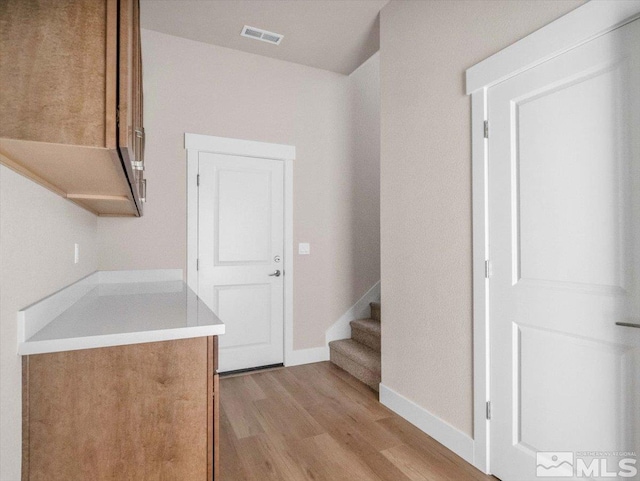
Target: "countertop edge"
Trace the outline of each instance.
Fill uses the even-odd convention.
[[[88,349],[109,347],[175,340],[220,335],[225,334],[225,324],[208,326],[198,326],[161,330],[138,332],[132,332],[86,337],[79,337],[41,341],[21,342],[18,347],[18,354],[22,356]]]

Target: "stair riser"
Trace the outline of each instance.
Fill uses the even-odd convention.
[[[381,322],[381,307],[371,306],[371,318],[373,319]]]
[[[363,330],[355,328],[352,325],[351,332],[351,338],[356,341],[369,347],[377,352],[381,352],[381,342],[380,337],[375,335],[370,332]]]
[[[381,377],[379,373],[375,373],[366,368],[363,367],[347,357],[333,349],[330,349],[330,358],[331,362],[343,369],[376,391],[379,391],[379,384],[381,380]]]

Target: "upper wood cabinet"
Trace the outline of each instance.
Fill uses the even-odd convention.
[[[143,177],[144,147],[144,130],[142,122],[142,70],[138,0],[62,0],[35,2],[20,0],[0,0],[0,162],[98,215],[141,216],[146,187]]]

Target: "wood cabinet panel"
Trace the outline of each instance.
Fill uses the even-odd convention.
[[[107,2],[91,0],[65,0],[34,2],[19,0],[1,0],[0,5],[0,83],[4,92],[0,97],[0,137],[89,146],[105,147],[106,76]]]
[[[27,356],[24,363],[24,433],[23,480],[37,481],[136,480],[211,480],[213,470],[211,453],[217,421],[214,400],[217,396],[217,379],[212,370],[214,353],[212,337],[190,339]]]
[[[217,374],[218,360],[218,337],[214,336],[209,338],[208,348],[210,353],[209,358],[209,371],[211,374],[208,378],[210,395],[209,400],[208,413],[209,419],[207,425],[209,430],[208,437],[208,479],[219,480],[220,456],[220,428],[219,424],[220,414],[219,375]]]
[[[134,24],[134,2],[130,0],[120,0],[119,58],[118,121],[118,144],[124,160],[130,162],[135,161],[135,148],[133,118],[134,103]]]
[[[40,1],[0,0],[0,82],[0,162],[98,215],[142,215],[139,183],[142,179],[132,166],[140,141],[135,134],[136,129],[142,132],[142,89],[139,26],[139,0],[44,0]],[[83,195],[104,197],[99,203],[90,197],[83,199]],[[56,156],[63,146],[69,156]],[[96,149],[91,155],[86,156],[87,149]],[[123,207],[123,195],[129,199]]]

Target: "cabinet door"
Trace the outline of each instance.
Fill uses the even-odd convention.
[[[189,339],[34,355],[26,359],[24,384],[23,479],[30,481],[180,480],[211,481],[208,471],[213,457],[207,455],[213,430],[205,425],[205,420],[214,418],[212,391],[214,382],[211,372],[210,340],[201,337]]]
[[[0,8],[0,138],[100,148],[112,148],[111,137],[115,134],[116,52],[117,39],[110,36],[117,30],[117,0],[70,0],[48,1],[1,0]],[[75,165],[69,168],[70,176],[77,177],[80,169]],[[37,173],[42,166],[26,164],[26,169]],[[30,163],[35,150],[32,146],[24,156]],[[53,162],[51,157],[40,163]]]
[[[145,143],[143,121],[143,95],[142,72],[141,40],[140,23],[140,9],[138,0],[129,0],[133,2],[133,64],[133,126],[136,137],[136,160],[140,162],[144,162],[144,145]]]
[[[118,146],[124,162],[131,163],[136,162],[135,147],[136,139],[134,129],[135,104],[137,100],[134,94],[136,66],[135,37],[134,0],[119,0],[119,53],[118,57],[119,77],[118,104]]]
[[[213,336],[208,338],[208,384],[209,388],[208,405],[208,438],[207,461],[207,477],[208,481],[212,481],[219,480],[219,468],[220,464],[219,459],[219,417],[220,406],[219,375],[217,374],[218,362],[218,336]]]
[[[142,69],[141,39],[140,24],[140,15],[139,0],[133,0],[133,83],[132,96],[133,128],[135,139],[135,150],[136,186],[139,192],[140,197],[146,200],[146,181],[144,178],[144,171],[145,133],[143,123],[143,92]]]

